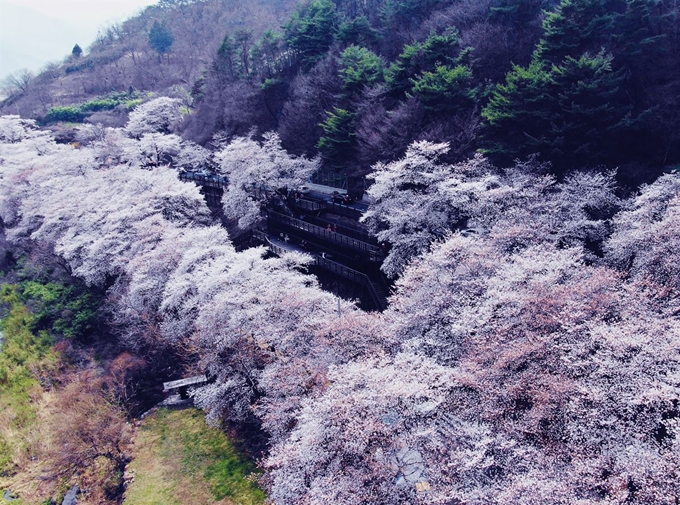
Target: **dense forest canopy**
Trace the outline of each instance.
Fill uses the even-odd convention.
[[[236,253],[224,228],[214,223],[198,189],[177,179],[176,167],[190,167],[197,155],[214,156],[225,170],[282,180],[314,168],[314,162],[285,155],[275,135],[261,142],[242,137],[213,154],[162,129],[151,110],[173,116],[163,97],[144,106],[145,116],[132,115],[126,129],[82,129],[79,148],[58,143],[31,122],[12,116],[1,119],[2,217],[11,255],[41,247],[54,252],[70,274],[105,291],[109,322],[122,347],[148,357],[167,347],[191,354],[216,381],[198,391],[195,399],[212,420],[257,425],[268,437],[263,465],[269,497],[276,503],[313,503],[322,498],[341,503],[525,503],[674,503],[678,497],[678,400],[679,176],[666,174],[627,201],[616,196],[613,175],[580,171],[559,182],[537,160],[500,170],[480,155],[452,166],[443,160],[449,146],[421,141],[410,146],[402,159],[378,167],[370,192],[377,202],[365,218],[392,247],[384,269],[398,279],[385,314],[365,312],[325,291],[304,271],[311,258],[295,253],[268,259],[261,247]],[[242,185],[225,192],[225,208],[248,221],[253,214],[244,201]],[[450,232],[463,215],[476,233]],[[169,165],[158,164],[145,155],[151,145]]]
[[[54,65],[33,79],[16,77],[6,84],[11,95],[1,106],[4,111],[47,120],[84,120],[120,127],[125,123],[125,111],[135,105],[120,99],[93,106],[90,99],[124,91],[151,90],[179,98],[193,110],[180,130],[186,137],[205,145],[217,131],[233,137],[276,130],[285,149],[297,155],[322,155],[322,171],[351,176],[353,191],[360,192],[373,163],[396,161],[412,141],[451,142],[447,160],[460,162],[479,149],[501,165],[537,153],[559,177],[573,168],[618,168],[619,181],[629,187],[649,181],[680,161],[680,83],[680,35],[677,3],[648,0],[511,1],[395,0],[317,0],[300,3],[263,0],[246,4],[224,0],[161,1],[138,16],[104,31],[86,56],[72,54],[63,66]]]
[[[28,257],[72,278],[101,296],[107,338],[160,375],[165,369],[153,363],[165,354],[212,378],[193,398],[215,425],[247,428],[259,450],[263,484],[273,504],[417,504],[678,504],[680,491],[680,26],[677,3],[648,0],[316,0],[306,1],[162,0],[138,16],[105,31],[91,48],[11,88],[0,118],[0,266],[8,273]],[[297,251],[273,256],[262,246],[236,250],[233,232],[261,224],[264,207],[280,196],[279,188],[297,189],[308,180],[348,176],[350,193],[371,202],[360,221],[386,247],[381,269],[394,283],[385,312],[369,312],[325,289],[310,272],[314,258]],[[228,181],[219,209],[209,209],[199,188],[178,178],[183,171],[213,173]],[[12,472],[17,463],[2,460],[1,472]]]

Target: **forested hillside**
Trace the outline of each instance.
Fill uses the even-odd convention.
[[[651,0],[572,1],[444,0],[317,0],[295,6],[293,1],[234,2],[227,0],[163,0],[134,18],[105,30],[85,56],[75,50],[64,65],[51,67],[38,77],[16,76],[1,110],[50,121],[86,121],[121,127],[131,106],[119,94],[157,92],[182,99],[192,110],[181,130],[187,137],[204,145],[219,131],[229,136],[277,131],[287,151],[310,156],[321,153],[324,174],[349,174],[353,191],[360,192],[373,163],[397,160],[412,141],[450,142],[449,161],[462,161],[479,148],[502,165],[537,152],[559,175],[572,168],[618,167],[620,181],[629,186],[649,181],[680,161],[680,77],[680,26],[677,3]]]
[[[163,0],[137,17],[109,29],[91,49],[13,88],[0,116],[0,267],[3,273],[2,326],[14,324],[20,302],[39,319],[21,319],[40,339],[23,354],[15,340],[0,346],[0,387],[12,393],[11,416],[0,428],[0,478],[11,479],[34,467],[43,476],[40,500],[53,499],[67,483],[81,485],[83,503],[121,503],[129,437],[126,423],[159,399],[158,384],[185,374],[207,374],[209,382],[191,393],[211,424],[237,435],[261,468],[260,484],[274,504],[676,504],[680,503],[680,26],[677,3],[648,0],[455,0],[285,1]],[[241,238],[259,234],[271,246],[279,233],[267,233],[267,219],[274,213],[335,240],[348,229],[371,237],[353,242],[372,251],[372,267],[391,282],[387,310],[369,312],[311,274],[328,252],[316,254],[281,232],[280,247],[248,246]],[[350,195],[335,194],[324,204],[358,212],[360,222],[322,217],[318,201],[306,200],[312,211],[299,215],[309,184],[346,178]],[[47,423],[50,445],[24,434],[44,409],[64,415],[71,405],[85,405],[60,428]],[[91,451],[92,432],[108,423],[106,451]],[[219,189],[217,205],[191,180],[209,181]],[[65,459],[57,449],[65,444],[82,449]],[[79,386],[92,401],[76,402]],[[365,208],[347,204],[363,195]]]

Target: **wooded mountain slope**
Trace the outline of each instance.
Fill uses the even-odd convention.
[[[1,110],[24,114],[0,117],[0,208],[5,268],[29,255],[101,292],[108,335],[127,351],[149,359],[171,355],[190,370],[208,374],[212,381],[195,392],[194,400],[211,422],[243,429],[259,452],[263,487],[275,504],[677,504],[680,499],[680,252],[680,30],[677,1],[635,0],[368,0],[314,0],[304,3],[167,0],[111,30],[85,55],[73,55],[65,65],[20,83]],[[179,171],[207,170],[227,179],[220,216],[242,230],[262,223],[262,209],[309,178],[349,178],[350,193],[367,195],[370,205],[362,220],[384,245],[382,271],[395,282],[386,312],[367,312],[323,289],[308,272],[314,258],[295,251],[274,258],[263,246],[238,251],[197,188],[178,179]]]
[[[461,161],[480,148],[502,165],[537,152],[558,175],[577,168],[618,167],[619,180],[630,186],[649,181],[680,161],[680,78],[680,23],[677,3],[652,0],[479,0],[471,1],[449,0],[316,0],[298,5],[286,1],[233,2],[226,0],[165,0],[134,18],[106,30],[85,56],[72,55],[64,65],[53,67],[32,80],[17,80],[1,110],[51,120],[88,120],[119,127],[125,123],[125,105],[118,106],[118,115],[101,111],[115,108],[120,102],[87,106],[81,115],[49,114],[51,107],[77,104],[115,92],[153,91],[181,98],[192,110],[181,132],[204,146],[217,131],[230,136],[277,131],[285,149],[296,154],[321,154],[324,172],[351,176],[352,192],[360,192],[372,164],[396,160],[415,139],[450,143],[448,161]]]
[[[188,167],[201,148],[157,129],[164,126],[149,113],[153,105],[167,112],[167,99],[158,99],[132,115],[126,130],[89,128],[77,147],[59,144],[29,121],[7,116],[0,119],[1,217],[13,256],[41,247],[53,250],[69,273],[107,292],[106,310],[111,328],[127,350],[151,357],[168,348],[216,379],[196,392],[195,399],[213,421],[251,427],[266,435],[262,465],[268,497],[276,504],[332,503],[606,503],[673,504],[678,501],[680,364],[679,176],[666,174],[627,201],[616,197],[612,176],[578,171],[560,183],[535,161],[500,170],[481,156],[452,165],[442,160],[448,146],[421,141],[410,146],[402,159],[378,168],[373,194],[379,202],[368,219],[384,223],[386,236],[394,245],[385,270],[399,278],[386,313],[367,313],[321,289],[305,269],[311,258],[295,253],[269,259],[261,247],[236,253],[226,232],[212,220],[197,188],[179,181],[174,167]],[[272,138],[264,143],[240,139],[236,147],[255,172],[267,152],[285,156]],[[436,232],[450,227],[462,214],[479,234]],[[172,165],[153,166],[145,152],[165,153]],[[247,216],[249,206],[231,205]],[[235,148],[227,143],[217,157]]]

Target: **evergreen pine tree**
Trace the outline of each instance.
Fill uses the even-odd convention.
[[[219,77],[230,80],[235,79],[236,75],[235,69],[236,51],[236,45],[231,37],[228,33],[224,38],[217,52],[216,58],[213,62],[213,70]]]
[[[486,121],[483,140],[487,152],[507,158],[538,152],[558,166],[566,167],[570,164],[615,164],[656,156],[663,163],[669,158],[676,135],[666,133],[677,130],[680,102],[671,83],[677,81],[677,69],[680,62],[680,53],[670,39],[673,16],[664,5],[648,0],[562,0],[558,8],[544,19],[543,36],[534,53],[532,65],[526,69],[515,68],[507,75],[507,84],[498,86],[482,114]],[[524,89],[519,85],[523,77],[547,75],[549,83],[533,98],[531,87]]]
[[[413,95],[420,99],[427,109],[438,111],[458,111],[470,107],[474,102],[474,92],[471,86],[472,80],[472,73],[469,67],[461,65],[452,68],[439,64],[433,72],[423,72],[419,78],[413,80]]]
[[[554,67],[552,75],[556,116],[552,119],[549,139],[544,147],[549,157],[559,166],[561,160],[570,160],[571,163],[593,165],[606,160],[616,148],[623,130],[630,118],[631,107],[623,95],[621,87],[624,77],[623,71],[612,72],[612,56],[601,52],[594,56],[584,55],[578,59],[567,56],[561,66]]]
[[[282,34],[271,29],[267,29],[258,42],[251,51],[251,58],[255,67],[257,67],[257,71],[268,78],[273,77],[276,72],[281,68],[281,59],[282,43],[283,39]]]
[[[614,31],[621,11],[625,10],[625,0],[563,0],[554,12],[548,14],[543,24],[543,36],[537,47],[534,56],[538,60],[547,64],[561,64],[565,57],[569,56],[578,58],[586,52],[597,53],[603,47],[611,51],[607,40]]]
[[[355,44],[356,45],[369,46],[377,41],[379,37],[378,32],[372,28],[367,16],[361,16],[343,22],[339,27],[337,37],[339,41],[347,45]]]
[[[174,42],[174,38],[171,32],[165,25],[155,21],[149,33],[148,39],[150,45],[158,54],[160,60],[164,54],[168,53]]]
[[[353,145],[355,134],[355,114],[347,110],[336,107],[335,106],[333,112],[326,112],[328,118],[320,125],[325,133],[316,145],[326,165],[336,168],[341,166],[353,157],[354,151]]]
[[[454,29],[450,29],[441,35],[433,33],[424,41],[406,45],[396,61],[386,70],[385,81],[396,95],[406,93],[411,89],[413,82],[422,72],[434,72],[437,66],[445,65],[451,68],[467,63],[470,51],[466,50],[461,51],[459,33]]]
[[[507,161],[541,150],[555,112],[555,103],[550,94],[553,86],[553,78],[540,62],[534,60],[528,68],[514,66],[512,71],[507,74],[505,84],[499,84],[494,91],[489,102],[482,112],[482,116],[487,121],[482,140],[485,152]]]
[[[309,70],[327,51],[332,43],[337,30],[338,20],[334,4],[329,0],[315,0],[298,9],[291,17],[290,21],[284,26],[286,44],[296,53],[303,68]]]
[[[497,87],[482,114],[487,121],[483,142],[486,151],[506,161],[536,153],[541,154],[543,158],[551,160],[557,169],[580,164],[595,165],[607,159],[620,143],[619,138],[623,129],[631,125],[631,109],[621,88],[624,76],[622,71],[612,72],[612,56],[601,52],[594,56],[584,55],[578,59],[567,56],[562,64],[547,70],[545,65],[535,59],[527,69],[517,66],[507,76],[506,84]]]
[[[358,91],[364,87],[382,81],[384,64],[383,59],[371,51],[363,47],[351,45],[342,54],[340,60],[341,69],[340,74],[343,79],[344,87],[350,94]]]

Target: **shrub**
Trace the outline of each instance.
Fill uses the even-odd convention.
[[[85,117],[85,115],[79,107],[69,106],[63,107],[54,107],[50,109],[45,117],[45,122],[82,122]]]
[[[107,110],[112,110],[120,106],[124,107],[128,111],[132,109],[143,102],[138,93],[115,92],[102,97],[86,102],[82,104],[62,107],[55,107],[51,108],[43,120],[48,123],[53,122],[81,122],[92,113]]]
[[[97,311],[99,303],[97,299],[88,292],[79,292],[74,286],[65,286],[54,283],[41,284],[33,281],[21,283],[22,296],[27,304],[31,307],[35,317],[34,328],[40,330],[46,330],[55,335],[62,335],[68,338],[84,338],[90,335],[96,326],[97,322]]]

